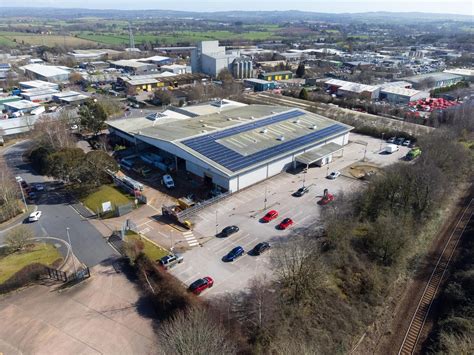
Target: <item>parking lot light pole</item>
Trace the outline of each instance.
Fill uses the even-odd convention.
[[[22,199],[24,203],[25,208],[25,212],[29,210],[28,209],[24,193],[23,188],[21,185],[21,180],[20,178],[16,178],[16,180],[19,185],[22,197]]]
[[[170,251],[173,252],[174,250],[174,232],[171,228],[171,244]]]
[[[75,257],[73,252],[72,245],[70,238],[69,229],[71,228],[67,227],[66,228],[68,241],[70,248],[70,252],[71,250],[73,264],[74,274],[77,275],[77,271],[75,261]]]
[[[380,151],[382,151],[382,147],[384,139],[384,132],[382,132],[381,136]]]
[[[216,219],[215,225],[216,231],[215,235],[217,236],[218,234],[218,225],[219,227],[218,220],[218,212],[216,209],[215,213]]]
[[[265,186],[265,190],[264,203],[264,210],[266,210],[267,206],[267,186]]]

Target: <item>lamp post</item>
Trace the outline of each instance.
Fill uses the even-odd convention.
[[[171,244],[170,251],[173,252],[174,250],[174,232],[171,228]]]
[[[77,271],[75,261],[75,257],[72,248],[72,244],[70,238],[69,229],[71,228],[67,227],[66,227],[68,242],[69,243],[72,256],[73,265],[75,277],[77,275]]]
[[[382,151],[382,147],[384,138],[384,132],[382,132],[381,136],[380,151]]]
[[[16,180],[19,185],[22,197],[22,199],[24,203],[25,208],[25,212],[29,210],[28,209],[24,193],[23,189],[21,185],[21,181],[22,181],[20,177],[16,177]]]
[[[264,201],[264,210],[266,210],[267,206],[267,186],[265,186],[265,190]]]
[[[216,237],[218,234],[218,225],[219,227],[218,220],[218,212],[216,209],[215,214],[215,218],[216,216],[215,222],[216,220],[215,225],[216,234],[215,232]]]

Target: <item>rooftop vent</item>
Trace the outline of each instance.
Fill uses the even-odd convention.
[[[201,133],[207,133],[207,130],[202,130]]]
[[[253,120],[256,118],[254,116],[250,116],[250,119]]]
[[[278,137],[277,140],[282,141],[286,140],[284,139],[286,138],[282,135]]]
[[[260,130],[260,133],[265,134],[269,131],[268,130],[267,128],[264,128]]]
[[[309,128],[313,130],[317,129],[317,125],[313,125]]]
[[[301,122],[299,121],[301,120],[297,119],[293,121],[293,123],[298,124]]]
[[[227,121],[232,121],[233,120],[230,116],[229,118],[228,116]]]
[[[202,124],[202,127],[207,127],[207,125],[206,124]]]

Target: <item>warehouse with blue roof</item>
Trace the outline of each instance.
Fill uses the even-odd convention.
[[[299,164],[309,165],[314,164],[321,166],[331,161],[334,153],[342,151],[344,146],[349,142],[349,132],[354,128],[311,112],[289,107],[261,105],[246,105],[199,116],[194,114],[186,117],[186,110],[180,110],[180,118],[163,118],[162,122],[158,119],[150,124],[132,125],[123,120],[109,122],[110,133],[131,137],[142,146],[153,147],[154,153],[175,159],[175,169],[186,171],[205,181],[216,185],[226,191],[235,192],[271,177]]]

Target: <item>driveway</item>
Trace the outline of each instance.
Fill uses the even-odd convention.
[[[11,354],[145,354],[156,353],[157,345],[153,329],[151,306],[141,298],[137,289],[124,273],[118,272],[109,261],[93,268],[91,278],[71,288],[59,292],[54,290],[54,286],[39,285],[21,290],[0,298],[0,324],[9,326],[0,326],[0,353]]]

